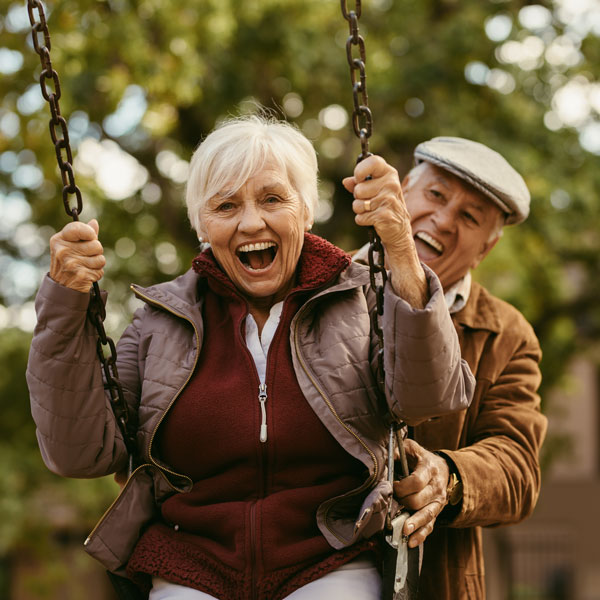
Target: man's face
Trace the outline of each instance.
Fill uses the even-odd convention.
[[[462,278],[469,270],[477,266],[495,244],[499,237],[494,234],[500,222],[502,212],[492,201],[467,183],[452,174],[429,163],[425,163],[404,179],[403,186],[406,205],[411,217],[412,232],[420,260],[431,268],[438,276],[445,291]]]

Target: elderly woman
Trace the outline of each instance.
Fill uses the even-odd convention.
[[[462,358],[437,277],[419,264],[396,172],[377,156],[367,159],[355,170],[354,207],[357,224],[375,226],[387,250],[391,278],[383,300],[387,403],[378,400],[374,370],[377,341],[370,328],[369,311],[374,301],[367,269],[326,241],[310,233],[317,196],[317,162],[313,147],[301,133],[286,123],[252,117],[226,122],[207,137],[192,158],[186,201],[192,226],[209,245],[194,261],[190,271],[170,282],[132,290],[144,303],[118,343],[118,371],[131,413],[137,418],[138,465],[115,501],[85,542],[87,550],[110,570],[129,577],[154,600],[174,598],[235,600],[248,598],[375,599],[381,594],[377,558],[391,486],[386,480],[386,423],[389,415],[410,423],[467,407],[472,391],[472,377]],[[96,221],[70,223],[51,239],[51,268],[36,297],[38,319],[27,375],[42,456],[50,470],[67,477],[95,477],[125,470],[128,458],[105,392],[95,353],[95,331],[86,319],[89,285],[102,277],[104,262]],[[431,526],[426,515],[413,515],[411,525],[417,543]]]

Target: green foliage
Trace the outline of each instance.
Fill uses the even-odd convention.
[[[320,156],[323,199],[334,212],[314,230],[348,250],[362,245],[366,236],[354,225],[348,196],[339,181],[351,172],[360,147],[349,127],[327,129],[319,112],[333,103],[352,109],[349,75],[344,46],[349,31],[335,0],[204,0],[192,3],[181,0],[58,0],[48,5],[47,16],[52,38],[52,61],[62,80],[61,110],[71,124],[71,139],[76,156],[83,156],[83,139],[111,140],[143,166],[146,180],[127,197],[110,199],[106,186],[117,183],[126,170],[123,155],[99,177],[100,145],[95,141],[95,165],[75,163],[78,183],[84,193],[84,219],[98,217],[108,262],[103,286],[110,291],[108,329],[116,338],[135,308],[127,288],[132,281],[145,285],[172,277],[186,268],[198,246],[188,224],[182,200],[185,163],[201,138],[223,117],[252,109],[254,101],[285,114],[313,139]],[[366,40],[369,98],[375,119],[371,150],[381,154],[403,174],[410,168],[415,144],[436,135],[458,135],[481,141],[498,150],[523,173],[533,196],[531,216],[525,224],[506,230],[504,239],[476,272],[479,280],[523,311],[538,332],[544,352],[544,390],[557,384],[571,356],[594,348],[600,329],[599,289],[600,215],[596,204],[600,181],[597,156],[581,148],[576,127],[549,128],[544,124],[557,91],[571,80],[597,82],[600,41],[592,32],[583,35],[578,62],[552,64],[541,54],[532,66],[500,61],[502,41],[491,41],[484,28],[493,16],[503,16],[512,24],[507,41],[522,42],[536,37],[547,45],[566,31],[552,3],[542,2],[555,16],[543,31],[527,30],[518,22],[521,0],[374,0],[364,2],[360,28]],[[0,76],[0,261],[0,298],[6,307],[29,301],[48,263],[47,240],[69,220],[63,212],[54,151],[48,138],[48,106],[23,103],[35,91],[40,71],[39,58],[25,42],[28,32],[14,17],[23,4],[0,0],[2,47],[21,53],[23,65]],[[2,482],[0,554],[43,530],[33,507],[52,499],[54,505],[76,506],[74,520],[96,517],[115,491],[113,481],[65,482],[46,472],[39,459],[23,376],[30,336],[19,329],[4,329],[0,341],[0,388],[3,409],[0,474]],[[509,83],[509,88],[468,82],[464,71],[475,62]],[[126,94],[136,94],[146,103],[142,118],[123,116],[112,130],[106,117],[123,114]],[[17,178],[17,164],[40,168],[43,177],[35,185]],[[24,199],[32,212],[17,219],[14,210],[24,211]],[[22,275],[25,267],[37,269],[29,279]],[[597,107],[587,118],[597,121]]]

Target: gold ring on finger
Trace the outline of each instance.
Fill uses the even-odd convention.
[[[365,212],[370,212],[371,210],[371,202],[370,200],[366,200],[365,202],[364,200],[364,208]]]

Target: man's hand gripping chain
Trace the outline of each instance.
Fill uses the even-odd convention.
[[[384,568],[383,600],[410,600],[415,599],[418,586],[418,579],[420,568],[420,548],[408,549],[408,537],[402,533],[404,525],[410,515],[405,509],[394,514],[396,504],[391,500],[385,526],[390,533],[384,537],[389,546]],[[396,442],[398,442],[398,448],[403,472],[402,476],[408,476],[408,468],[402,440],[397,438],[397,425],[393,423],[390,427],[388,446],[388,478],[393,489]]]

